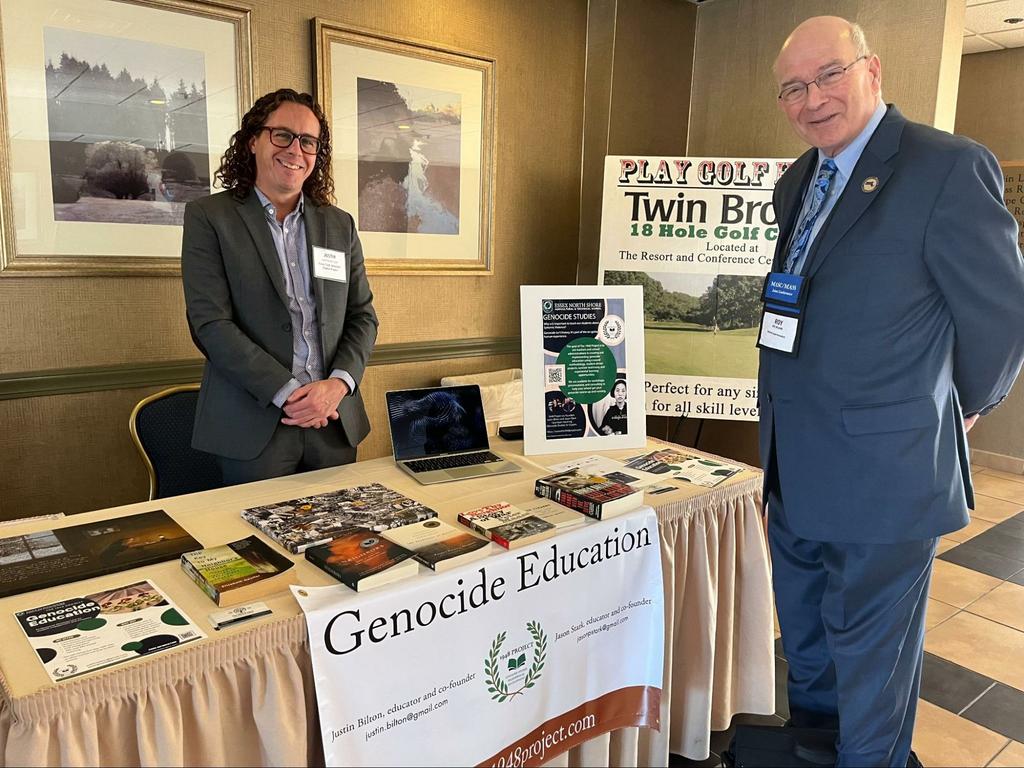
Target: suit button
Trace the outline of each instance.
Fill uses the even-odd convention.
[[[281,326],[283,331],[290,332],[291,332],[292,328],[290,323],[286,323]]]

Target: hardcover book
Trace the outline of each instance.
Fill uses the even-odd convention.
[[[637,490],[624,483],[603,476],[580,473],[574,469],[537,479],[535,485],[535,495],[550,499],[595,519],[606,519],[626,512],[640,505],[643,497]]]
[[[186,552],[202,548],[202,544],[190,535],[162,509],[111,519],[0,539],[0,598],[174,559]]]
[[[305,558],[353,590],[362,591],[416,575],[419,569],[417,561],[413,559],[413,552],[387,539],[375,532],[364,529],[357,529],[340,536],[329,543],[308,548],[305,552]]]
[[[327,543],[358,528],[377,532],[437,517],[436,512],[420,503],[380,484],[373,484],[343,489],[244,510],[241,516],[291,553],[303,553],[309,547]]]
[[[182,554],[181,565],[184,571],[218,606],[227,607],[254,600],[282,589],[279,579],[273,578],[293,567],[292,561],[274,551],[256,536],[250,536],[244,539],[219,546]]]
[[[435,571],[444,571],[488,555],[491,543],[474,535],[460,530],[440,520],[433,519],[385,531],[382,535],[393,542],[413,552],[415,558]]]

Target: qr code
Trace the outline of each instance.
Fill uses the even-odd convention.
[[[545,366],[546,384],[549,385],[561,385],[565,384],[565,365],[551,365],[549,366]]]

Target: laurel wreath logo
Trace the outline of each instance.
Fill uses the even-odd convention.
[[[546,658],[547,638],[538,621],[529,621],[526,626],[533,641],[533,661],[520,687],[511,691],[499,671],[498,657],[508,632],[501,632],[496,636],[484,661],[486,676],[485,681],[492,699],[501,703],[512,699],[533,687],[539,678],[544,667]],[[511,662],[515,662],[515,668],[522,666],[526,659],[521,656],[517,659],[510,659],[510,670],[513,668]]]

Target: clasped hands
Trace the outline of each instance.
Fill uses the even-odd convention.
[[[330,421],[339,419],[338,406],[343,398],[348,395],[350,390],[345,382],[337,378],[328,378],[301,386],[288,397],[283,406],[284,417],[280,423],[305,428],[313,427],[318,429],[326,426]]]

